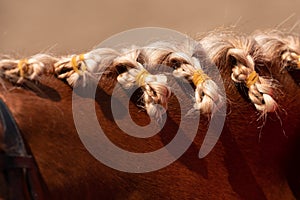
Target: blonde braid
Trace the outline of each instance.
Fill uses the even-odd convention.
[[[205,74],[201,67],[199,60],[195,57],[191,57],[181,52],[176,52],[169,55],[168,59],[172,62],[172,61],[176,61],[180,63],[180,66],[173,71],[173,76],[180,78],[185,78],[192,82],[195,86],[195,100],[194,109],[199,110],[203,114],[210,114],[215,112],[222,102],[222,97],[220,93],[219,89],[217,85],[209,76]]]
[[[278,31],[267,31],[263,32],[257,32],[253,34],[253,38],[257,43],[259,47],[259,53],[263,58],[265,60],[269,62],[272,62],[279,58],[279,60],[280,58],[282,63],[282,67],[288,69],[286,70],[291,70],[300,69],[300,42],[299,37],[298,37],[291,35],[287,35],[282,32]]]
[[[12,82],[18,84],[22,84],[25,80],[36,81],[37,81],[40,75],[49,71],[53,71],[50,69],[46,69],[45,63],[47,63],[50,61],[55,62],[56,58],[49,55],[43,54],[38,54],[26,59],[15,60],[13,59],[6,59],[0,60],[0,76],[4,78],[6,78]]]
[[[183,78],[188,80],[195,85],[195,100],[194,107],[191,111],[197,110],[204,114],[211,114],[215,112],[223,103],[223,98],[217,85],[209,76],[204,73],[200,64],[199,59],[193,56],[198,43],[190,41],[185,42],[180,44],[175,42],[170,43],[165,41],[159,41],[151,44],[144,48],[144,53],[145,51],[147,61],[153,65],[164,64],[174,68],[173,75],[178,78]],[[173,66],[175,62],[175,66]]]
[[[286,51],[282,54],[281,58],[283,61],[285,69],[286,68],[297,69],[299,70],[300,68],[300,55],[294,52]]]
[[[261,77],[255,70],[255,63],[253,58],[250,54],[253,50],[255,41],[243,35],[238,35],[230,31],[222,31],[215,33],[211,33],[201,39],[200,43],[201,43],[211,61],[216,64],[222,73],[229,73],[232,80],[236,83],[240,83],[244,85],[248,90],[248,96],[251,101],[255,106],[257,110],[261,112],[263,115],[269,112],[274,112],[277,110],[278,106],[276,102],[273,97],[275,94],[277,86],[274,80],[270,78]]]
[[[275,112],[278,106],[276,102],[272,96],[273,92],[273,88],[272,81],[268,79],[261,77],[256,73],[255,68],[255,64],[253,58],[241,49],[232,48],[227,51],[227,62],[230,56],[236,59],[236,63],[232,70],[231,79],[237,83],[242,83],[249,89],[248,94],[250,99],[255,106],[257,110],[261,111],[264,115],[268,112]]]
[[[119,55],[118,51],[108,48],[99,48],[101,49],[96,49],[84,54],[77,55],[73,55],[61,58],[59,61],[54,64],[55,71],[59,79],[66,80],[71,87],[75,87],[81,84],[84,88],[90,81],[96,80],[98,73],[111,63],[113,59]]]
[[[135,85],[142,88],[144,92],[143,97],[145,105],[145,108],[149,116],[159,120],[166,111],[168,106],[167,104],[169,99],[171,95],[171,91],[167,84],[167,77],[164,75],[158,74],[160,75],[153,75],[148,72],[141,63],[137,61],[137,59],[141,51],[136,49],[127,53],[122,56],[118,57],[115,61],[115,66],[120,65],[125,65],[128,71],[121,74],[117,77],[118,82],[126,89],[130,88]],[[158,106],[159,103],[164,109]]]

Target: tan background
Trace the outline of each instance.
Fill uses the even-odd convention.
[[[48,51],[61,54],[82,52],[91,48],[110,36],[123,31],[133,28],[149,26],[155,26],[168,28],[192,35],[199,33],[206,32],[220,26],[228,26],[237,23],[240,30],[244,32],[251,32],[256,29],[267,28],[274,27],[293,15],[293,17],[283,26],[290,29],[296,24],[300,17],[300,0],[249,0],[245,1],[231,0],[209,0],[205,1],[189,0],[182,1],[162,0],[151,0],[146,1],[138,0],[123,0],[98,1],[94,0],[90,1],[86,0],[77,1],[71,0],[51,0],[47,1],[43,0],[0,0],[0,54],[15,54],[25,56],[31,55],[35,53]],[[300,30],[297,26],[295,32]]]

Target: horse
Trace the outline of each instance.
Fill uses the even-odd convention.
[[[281,49],[275,53],[267,49],[256,34],[246,36],[231,32],[214,32],[199,38],[196,45],[192,48],[184,46],[180,48],[171,43],[154,43],[145,48],[138,47],[120,52],[109,49],[97,49],[85,54],[61,57],[39,54],[25,60],[1,59],[0,66],[1,86],[0,97],[5,104],[2,113],[11,113],[0,124],[1,160],[7,155],[9,145],[5,144],[7,121],[12,121],[23,140],[26,151],[30,158],[30,166],[25,166],[22,162],[17,166],[1,166],[0,197],[6,199],[181,199],[292,199],[299,198],[299,173],[297,169],[298,164],[299,122],[298,114],[300,110],[299,87],[295,78],[288,73],[288,67],[282,56],[285,50]],[[75,124],[74,106],[79,108],[82,121],[90,111],[84,106],[88,100],[93,103],[97,118],[106,136],[110,141],[126,151],[146,154],[170,144],[176,136],[183,118],[196,114],[196,133],[195,138],[188,137],[189,129],[183,131],[183,139],[192,143],[180,157],[170,164],[157,170],[140,173],[128,172],[116,169],[101,162],[86,148]],[[146,126],[154,121],[166,121],[158,133],[148,138],[134,137],[126,133],[117,125],[111,101],[117,101],[117,109],[123,111],[120,119],[130,118],[140,126]],[[223,105],[227,106],[224,126],[219,139],[207,156],[199,159],[198,153],[205,140],[205,135],[215,114]],[[114,97],[114,88],[118,87],[120,95],[127,96],[121,93],[136,84],[127,106]],[[222,96],[214,77],[209,71],[214,64],[219,71],[225,88],[226,97]],[[171,95],[174,91],[171,87],[178,82],[181,88],[191,88],[192,93],[180,96]],[[101,75],[98,82],[91,84],[95,89],[94,100],[85,92],[97,73]],[[167,66],[167,73],[157,74],[156,65]],[[195,127],[195,120],[187,120],[187,127]],[[127,165],[123,159],[118,162],[121,167]],[[172,84],[165,80],[176,76]],[[172,149],[167,149],[171,155],[177,153]],[[188,111],[186,116],[180,115],[182,111]],[[83,137],[88,137],[91,132],[87,131]],[[137,170],[146,166],[135,166]],[[32,174],[24,176],[26,170]],[[275,39],[268,35],[266,39]]]

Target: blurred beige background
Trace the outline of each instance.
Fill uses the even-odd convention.
[[[107,38],[117,33],[133,28],[149,26],[161,27],[173,29],[192,36],[198,33],[206,32],[221,26],[229,26],[237,23],[238,28],[244,32],[251,32],[256,29],[269,28],[274,27],[291,17],[282,27],[291,28],[297,23],[300,18],[300,0],[249,0],[245,1],[231,0],[209,0],[205,1],[189,0],[182,1],[162,0],[151,0],[146,1],[138,0],[112,0],[108,1],[100,0],[70,1],[72,0],[26,0],[22,1],[6,0],[0,0],[0,54],[15,54],[24,56],[28,56],[35,53],[49,51],[58,54],[76,53],[88,50]],[[300,32],[298,25],[294,30]]]

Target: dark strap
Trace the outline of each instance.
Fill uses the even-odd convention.
[[[19,168],[30,169],[34,169],[36,168],[35,163],[32,157],[33,156],[14,156],[0,155],[0,169],[4,170],[9,169]]]
[[[3,133],[4,138],[5,150],[6,154],[10,156],[21,156],[28,155],[25,146],[24,142],[17,125],[12,115],[4,102],[0,98],[0,119],[3,123],[4,135]]]
[[[2,121],[4,132],[3,136],[5,149],[4,150],[4,154],[0,155],[0,168],[3,171],[8,171],[8,178],[15,179],[11,182],[17,185],[10,185],[13,190],[20,190],[24,189],[19,185],[20,181],[14,180],[17,178],[21,180],[25,178],[26,186],[31,199],[42,199],[43,191],[40,178],[39,177],[39,172],[33,157],[29,155],[25,147],[24,141],[17,125],[12,115],[4,102],[0,98],[0,120]],[[14,173],[10,170],[19,170],[23,169],[24,176],[16,177]],[[19,198],[15,196],[12,198]],[[17,192],[21,195],[20,191]],[[25,197],[20,197],[21,198]]]

